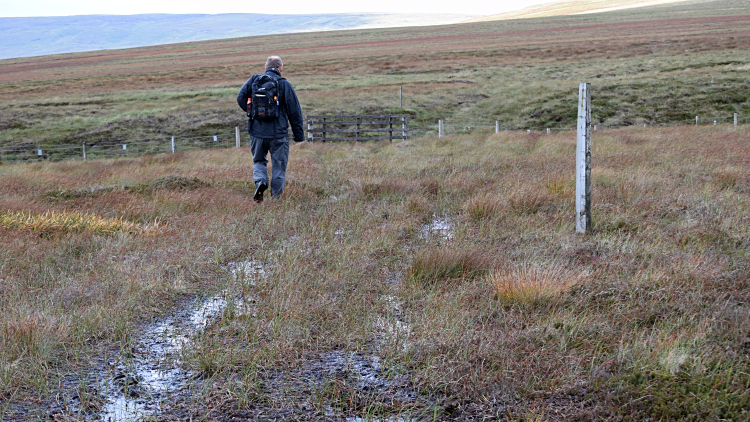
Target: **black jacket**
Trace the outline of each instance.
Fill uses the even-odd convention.
[[[279,92],[280,98],[279,117],[274,121],[248,120],[248,131],[251,136],[261,138],[279,138],[288,137],[288,127],[291,126],[294,137],[294,141],[299,142],[304,141],[303,120],[301,108],[297,97],[291,84],[285,80],[279,80]],[[237,99],[238,105],[245,111],[247,111],[247,100],[251,93],[251,87],[253,83],[260,75],[254,75],[243,85],[239,92]],[[278,69],[270,67],[264,72],[268,74],[273,78],[277,78],[282,77]]]

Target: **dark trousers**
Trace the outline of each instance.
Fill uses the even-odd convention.
[[[261,181],[270,186],[272,196],[277,196],[283,193],[285,182],[285,176],[289,152],[289,142],[288,137],[273,139],[251,137],[251,150],[253,154],[253,176],[256,187]],[[271,160],[271,180],[269,185],[267,166],[268,161],[267,156],[270,152]]]

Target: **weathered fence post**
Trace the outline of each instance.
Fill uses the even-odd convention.
[[[86,151],[86,147],[85,143],[86,142],[82,143],[83,156],[83,160],[85,161],[87,160]]]
[[[500,129],[499,125],[499,121],[497,120],[496,119],[495,126],[495,133],[498,134],[500,130],[498,129]]]
[[[699,123],[699,116],[696,116],[695,120],[695,124],[698,125]]]
[[[239,125],[235,127],[236,141],[236,148],[240,148],[241,144],[241,138]]]
[[[326,140],[326,131],[327,127],[326,122],[326,117],[323,117],[322,120],[322,131],[323,129],[322,138],[322,142],[325,142]]]
[[[734,127],[736,128],[738,124],[738,113],[734,113]]]
[[[589,231],[591,223],[591,191],[590,187],[591,165],[591,137],[590,124],[591,120],[590,97],[590,83],[581,83],[579,89],[579,99],[577,133],[576,166],[576,232],[585,234]]]
[[[359,117],[356,117],[356,141],[360,141],[361,122],[361,117],[357,116]]]
[[[401,116],[402,126],[402,141],[405,141],[407,137],[406,132],[406,117]]]
[[[442,138],[444,135],[444,127],[443,120],[441,119],[439,119],[438,126],[438,134],[439,138]]]
[[[403,94],[402,86],[400,86],[399,97],[399,107],[402,108],[403,108],[402,102]]]
[[[171,138],[171,149],[172,153],[175,153],[176,149],[175,138],[173,135]]]
[[[549,135],[551,133],[551,129],[550,128],[546,128],[546,133]]]
[[[392,144],[393,140],[393,118],[390,114],[388,117],[389,129],[389,140]]]

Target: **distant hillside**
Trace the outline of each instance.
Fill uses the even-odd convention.
[[[0,59],[147,46],[185,42],[284,33],[350,29],[434,25],[455,23],[476,17],[471,15],[435,14],[342,14],[296,15],[234,14],[200,15],[145,14],[141,15],[92,15],[57,17],[0,18]]]
[[[476,18],[471,21],[473,22],[542,17],[603,12],[636,8],[673,3],[691,1],[695,2],[695,0],[578,0],[574,1],[566,0],[545,3],[515,11],[493,15]]]

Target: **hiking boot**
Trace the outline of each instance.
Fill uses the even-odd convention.
[[[265,182],[260,182],[257,186],[255,193],[253,198],[255,202],[259,203],[263,201],[263,194],[265,190],[266,190],[268,186]]]

